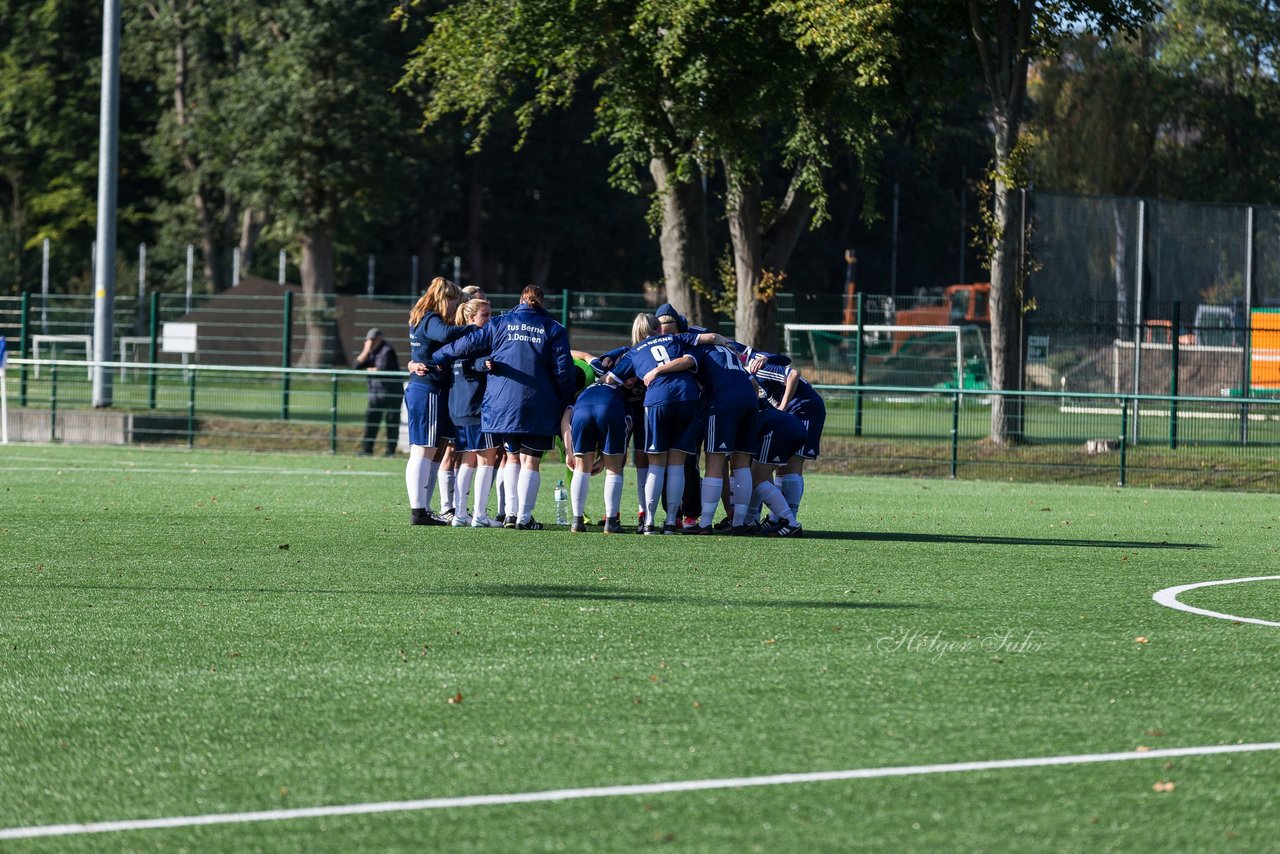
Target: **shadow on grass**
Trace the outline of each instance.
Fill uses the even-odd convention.
[[[821,600],[757,599],[647,592],[591,586],[539,584],[478,584],[474,586],[418,590],[404,589],[373,590],[369,589],[240,587],[117,584],[67,583],[33,584],[0,582],[0,589],[52,589],[112,592],[124,591],[160,593],[298,595],[369,597],[494,598],[557,599],[573,601],[624,602],[712,607],[827,609],[915,609],[923,606],[909,603]]]
[[[1136,549],[1210,549],[1219,547],[1207,544],[1160,541],[1146,541],[1075,539],[1054,537],[1015,537],[894,532],[814,531],[806,528],[803,535],[806,540],[830,540],[879,542],[933,543],[987,545],[1061,546],[1066,547]]]
[[[666,593],[653,593],[593,586],[538,584],[486,584],[462,589],[441,591],[441,595],[486,598],[495,597],[597,601],[613,601],[701,606],[789,608],[814,609],[914,609],[922,606],[909,603],[821,600],[793,600],[736,598]]]

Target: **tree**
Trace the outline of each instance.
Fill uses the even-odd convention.
[[[98,107],[97,68],[100,62],[101,5],[85,0],[44,0],[36,4],[0,0],[0,109],[0,221],[7,226],[0,234],[4,289],[16,292],[23,289],[22,253],[46,238],[91,234],[95,212],[96,150]],[[87,265],[87,250],[78,261]]]
[[[163,242],[175,247],[190,241],[193,233],[199,248],[204,277],[211,292],[220,292],[231,284],[230,267],[222,249],[232,241],[240,217],[254,218],[254,212],[241,207],[227,188],[223,129],[228,107],[224,102],[226,82],[233,76],[240,51],[237,3],[202,0],[146,0],[141,4],[127,6],[126,32],[131,46],[124,59],[131,69],[155,83],[156,100],[164,106],[161,120],[145,145],[156,168],[161,171],[175,203],[156,206]]]
[[[245,51],[227,85],[223,114],[228,184],[235,193],[258,209],[268,209],[301,245],[302,316],[307,334],[299,365],[317,367],[344,361],[333,315],[335,241],[338,231],[381,203],[383,194],[399,192],[396,168],[413,125],[409,101],[390,92],[411,42],[401,28],[386,17],[386,6],[378,0],[286,0],[269,8],[251,10],[241,32]]]
[[[1218,201],[1242,201],[1274,203],[1280,198],[1280,8],[1274,0],[1171,0],[1155,27],[1160,42],[1155,66],[1170,82],[1179,96],[1169,109],[1165,177],[1176,176],[1183,186],[1182,197]]]
[[[1083,29],[1101,33],[1132,32],[1154,16],[1157,6],[1154,0],[983,0],[968,0],[969,30],[989,96],[994,155],[991,176],[992,196],[986,240],[989,250],[991,282],[991,377],[994,390],[1013,390],[1019,388],[1021,363],[1020,317],[1024,310],[1022,273],[1015,264],[1020,227],[1013,218],[1013,192],[1026,184],[1024,169],[1027,153],[1023,131],[1029,64],[1034,56],[1055,52],[1068,33]],[[990,440],[996,444],[1022,441],[1022,402],[1014,397],[998,395],[992,398]]]
[[[536,0],[462,0],[433,16],[433,29],[406,66],[405,83],[425,90],[425,113],[429,123],[456,112],[477,129],[479,145],[498,117],[511,111],[525,132],[539,113],[568,104],[578,90],[590,86],[596,102],[596,139],[610,142],[616,152],[611,169],[614,184],[652,197],[652,221],[658,225],[668,297],[696,323],[711,322],[709,306],[694,294],[711,286],[708,179],[723,170],[734,259],[739,339],[759,345],[770,342],[773,297],[796,238],[811,219],[825,212],[822,170],[838,152],[853,144],[863,155],[873,151],[880,120],[877,97],[885,82],[885,68],[897,47],[888,26],[893,20],[891,4],[841,3],[834,0],[669,2]],[[777,162],[787,171],[782,198],[771,205],[764,191],[765,169]]]

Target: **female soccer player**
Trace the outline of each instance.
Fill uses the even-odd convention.
[[[440,459],[453,431],[445,396],[448,377],[425,371],[425,364],[441,346],[466,334],[472,327],[457,327],[452,324],[461,295],[458,285],[438,276],[413,307],[409,315],[410,373],[405,399],[408,418],[410,454],[406,469],[406,483],[411,511],[410,525],[448,524],[430,512],[429,506]]]
[[[495,474],[499,443],[492,435],[481,430],[481,412],[488,371],[488,360],[482,357],[472,360],[458,360],[453,363],[453,380],[449,395],[449,412],[456,429],[455,447],[461,463],[457,474],[455,496],[456,515],[452,523],[454,527],[501,527],[487,515],[489,496]],[[457,325],[470,324],[478,328],[484,326],[491,318],[491,305],[486,299],[473,297],[459,306],[457,313]],[[467,498],[474,479],[475,490],[472,513],[467,513]]]
[[[568,411],[570,433],[566,447],[574,458],[574,471],[571,482],[570,495],[573,518],[571,531],[585,532],[584,508],[591,478],[601,457],[606,474],[604,499],[605,507],[604,534],[621,533],[620,509],[626,446],[630,423],[622,387],[607,381],[596,381],[584,388]]]
[[[820,440],[826,416],[825,404],[822,398],[799,371],[775,357],[756,355],[749,360],[747,368],[776,409],[795,415],[805,425],[806,437],[804,445],[796,457],[780,469],[777,486],[786,497],[793,513],[798,513],[804,490],[803,474],[805,461],[818,458]]]
[[[542,454],[551,449],[559,418],[575,392],[575,379],[566,330],[547,313],[542,289],[532,284],[523,289],[519,305],[509,313],[493,319],[465,337],[437,351],[431,361],[437,366],[459,359],[488,355],[492,364],[481,409],[481,428],[502,441],[509,453],[519,454],[520,466],[516,483],[511,481],[510,466],[507,472],[507,494],[518,496],[517,519],[508,519],[503,526],[538,531],[544,526],[531,517],[540,484],[540,465]]]
[[[637,343],[609,372],[618,384],[633,376],[641,378],[645,385],[645,450],[649,462],[645,493],[645,535],[661,532],[653,523],[658,503],[666,490],[667,514],[661,533],[679,534],[678,513],[684,487],[684,460],[688,454],[696,452],[699,426],[700,389],[691,371],[698,365],[689,344],[670,334],[653,334]],[[647,315],[644,324],[650,325]]]

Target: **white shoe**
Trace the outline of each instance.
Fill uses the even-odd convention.
[[[470,517],[464,516],[460,516],[455,514],[450,523],[452,527],[468,527],[471,523]]]
[[[473,517],[470,521],[470,526],[474,528],[493,528],[502,527],[502,523],[499,522],[486,515]]]

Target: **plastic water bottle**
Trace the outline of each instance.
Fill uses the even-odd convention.
[[[554,491],[554,496],[556,516],[556,523],[559,525],[568,525],[568,498],[567,491],[562,480],[558,481]]]

